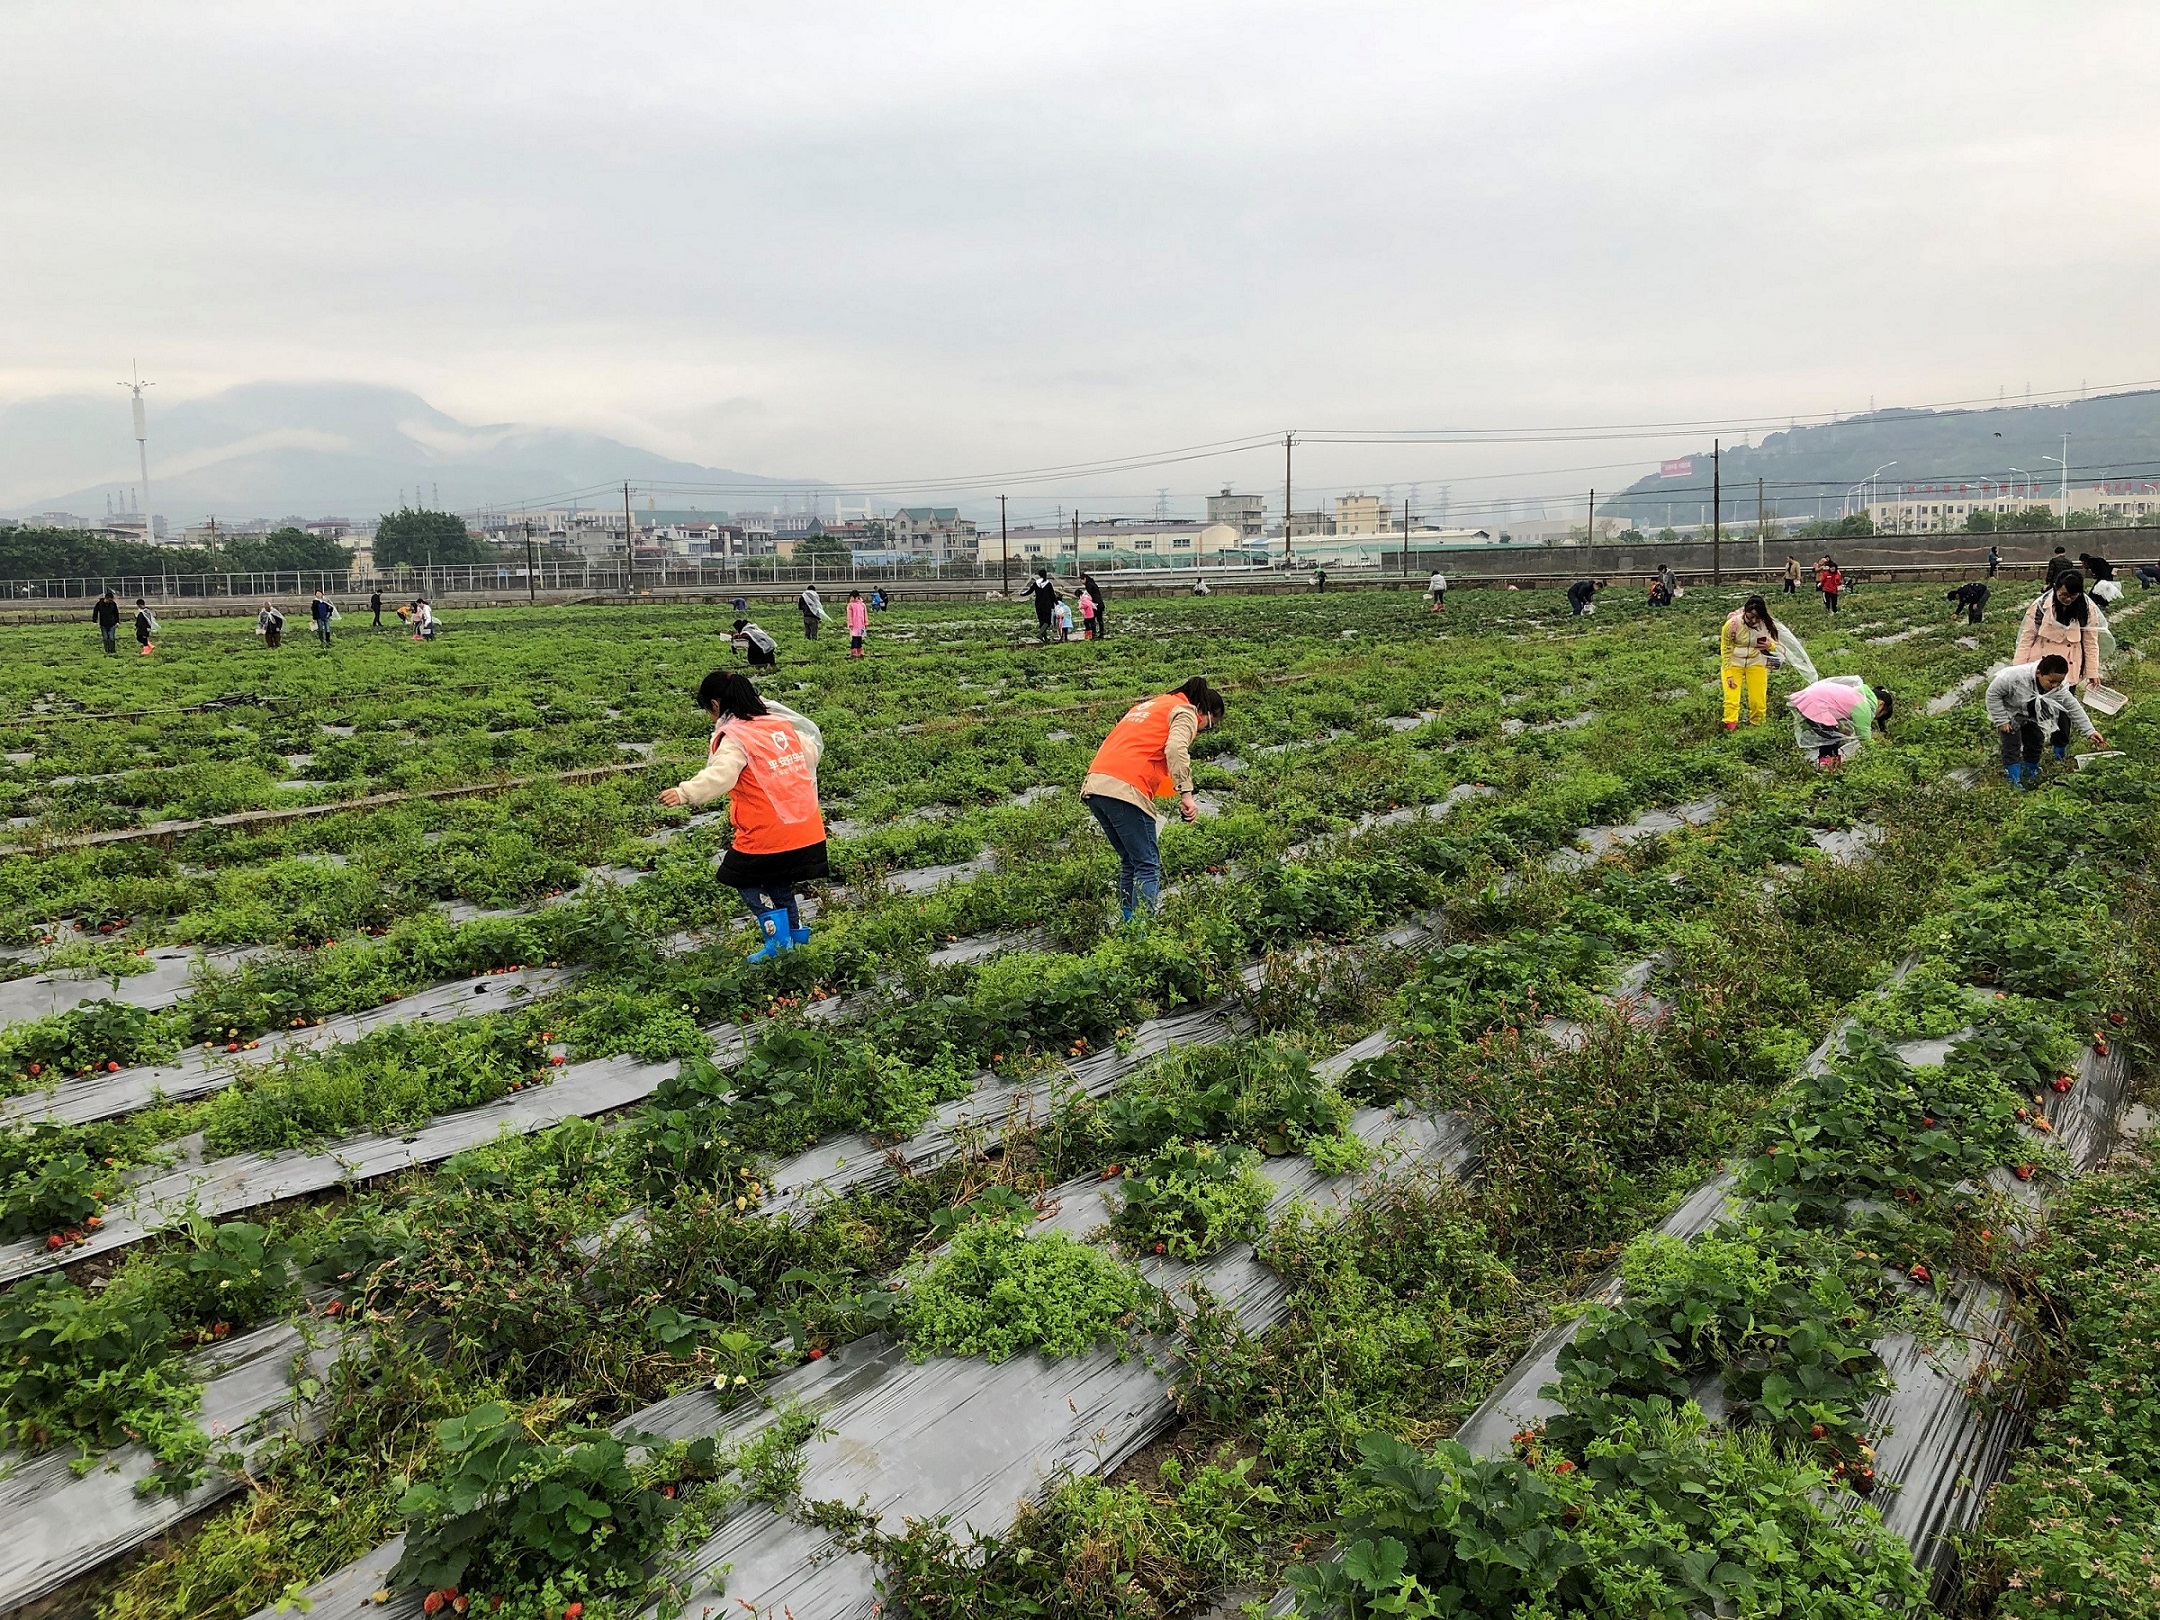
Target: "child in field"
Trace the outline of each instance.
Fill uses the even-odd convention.
[[[155,650],[152,638],[158,631],[158,622],[148,608],[145,599],[138,597],[137,602],[137,611],[134,617],[134,628],[139,644],[139,655],[147,656]]]
[[[1080,594],[1080,613],[1082,621],[1083,639],[1091,641],[1096,639],[1096,607],[1092,594],[1084,591]]]
[[[808,718],[775,701],[763,700],[746,676],[715,669],[698,688],[697,701],[714,720],[705,769],[659,794],[661,804],[696,808],[727,798],[731,837],[716,874],[720,882],[737,890],[757,921],[763,941],[748,959],[759,964],[810,941],[811,928],[803,919],[797,886],[829,877],[827,836],[819,800],[816,769],[822,754],[822,733]]]
[[[846,605],[846,623],[849,636],[849,656],[858,658],[865,655],[864,644],[868,621],[868,606],[859,590],[851,590]]]
[[[1066,602],[1061,599],[1052,604],[1050,610],[1050,620],[1055,640],[1062,643],[1069,639],[1071,630],[1071,610]]]
[[[1998,732],[2004,773],[2010,785],[2030,790],[2039,786],[2041,747],[2051,744],[2056,760],[2065,759],[2072,726],[2100,748],[2108,746],[2076,696],[2069,663],[2061,653],[2048,653],[2034,661],[2006,666],[1996,673],[1986,689],[1984,703],[1988,719]]]

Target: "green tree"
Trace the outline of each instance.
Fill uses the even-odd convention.
[[[1876,532],[1871,517],[1864,512],[1832,520],[1821,520],[1805,525],[1795,532],[1793,538],[1820,539],[1857,538],[1871,536]]]
[[[2061,528],[2063,524],[2060,516],[2045,505],[2031,504],[2016,512],[1999,515],[1995,520],[1995,532],[2037,532]]]
[[[263,535],[239,535],[228,540],[222,549],[222,568],[230,572],[337,571],[350,568],[351,552],[329,539],[291,526]]]
[[[794,547],[793,560],[800,562],[846,561],[850,555],[849,547],[837,536],[817,532],[803,539]]]
[[[488,563],[496,561],[496,549],[491,543],[468,533],[462,519],[452,513],[406,507],[380,518],[375,538],[373,556],[378,569]]]
[[[8,579],[75,578],[201,571],[207,563],[207,554],[192,548],[162,547],[59,529],[15,527],[0,529],[0,576]]]

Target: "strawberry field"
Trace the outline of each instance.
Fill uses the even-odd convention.
[[[1892,734],[1832,773],[1799,754],[1785,716],[1728,735],[1718,721],[1716,630],[1741,593],[1697,590],[1662,612],[1612,593],[1580,620],[1556,592],[1458,591],[1440,616],[1407,592],[1117,603],[1108,640],[1045,647],[1007,604],[911,606],[875,616],[867,659],[786,633],[762,689],[819,723],[835,879],[815,892],[811,941],[759,965],[742,902],[712,876],[727,818],[657,804],[705,758],[698,678],[730,662],[724,608],[469,613],[430,644],[360,630],[271,653],[231,622],[177,622],[150,659],[103,659],[88,629],[11,628],[0,683],[7,855],[0,863],[1,1612],[117,1615],[869,1616],[1536,1615],[2160,1613],[2138,1560],[2160,1520],[2149,1437],[2154,1335],[2109,1319],[2106,1297],[2147,1312],[2155,1181],[2119,1140],[2151,1072],[2160,961],[2160,738],[2137,601],[2116,615],[2114,757],[2009,791],[1975,690],[2015,627],[1951,623],[1938,589],[1869,586],[1798,624],[1823,673],[1857,673],[1897,694]],[[1117,926],[1114,859],[1077,794],[1096,744],[1129,705],[1198,673],[1229,703],[1193,749],[1203,816],[1165,829],[1162,912]]]

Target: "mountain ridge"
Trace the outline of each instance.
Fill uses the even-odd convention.
[[[152,399],[150,421],[152,503],[173,524],[196,522],[213,513],[238,518],[300,514],[366,517],[395,507],[399,494],[460,512],[585,493],[585,505],[604,500],[603,487],[627,479],[731,486],[700,497],[716,507],[769,505],[780,495],[827,490],[822,481],[775,478],[683,461],[583,430],[459,421],[409,390],[374,384],[261,381],[161,407]],[[102,518],[107,495],[129,495],[139,488],[127,401],[61,394],[0,405],[0,513],[18,517],[56,510]]]
[[[1752,445],[1725,445],[1721,457],[1725,521],[1754,518],[1757,478],[1764,480],[1764,508],[1772,516],[1836,515],[1846,492],[1888,462],[1877,487],[2011,480],[2021,473],[2043,494],[2054,494],[2062,477],[2053,458],[2063,454],[2062,434],[2070,434],[2070,479],[2074,486],[2103,477],[2160,481],[2160,389],[2131,391],[2057,403],[1944,409],[1889,407],[1854,417],[1778,430]],[[1631,518],[1648,529],[1672,521],[1692,524],[1711,499],[1712,447],[1705,445],[1691,455],[1665,458],[1691,462],[1684,474],[1648,474],[1600,505],[1601,513]]]

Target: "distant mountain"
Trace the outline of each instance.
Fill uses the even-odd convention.
[[[1764,480],[1766,506],[1772,515],[1835,515],[1845,492],[1887,461],[1897,464],[1882,474],[1883,486],[2013,478],[2019,468],[2050,494],[2058,488],[2059,468],[2046,457],[2063,455],[2062,436],[2067,432],[2073,485],[2104,477],[2160,479],[2160,391],[2138,391],[2054,405],[1939,411],[1891,409],[1771,434],[1752,447],[1725,443],[1721,457],[1725,520],[1751,522],[1756,514],[1756,480]],[[1711,500],[1711,445],[1704,443],[1673,476],[1646,476],[1600,506],[1600,513],[1633,519],[1645,528],[1695,522]]]
[[[151,499],[158,512],[179,525],[206,517],[372,516],[394,508],[400,494],[458,512],[502,506],[622,481],[663,480],[734,486],[719,492],[659,496],[660,505],[720,509],[769,507],[785,494],[823,488],[816,482],[778,480],[678,461],[595,434],[512,424],[471,425],[459,422],[408,391],[354,383],[257,383],[165,406],[150,396]],[[126,396],[116,389],[110,397],[58,396],[0,405],[0,512],[18,517],[53,509],[101,519],[108,495],[137,487],[137,459]],[[584,505],[605,504],[605,494],[585,496]]]

